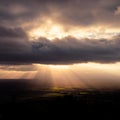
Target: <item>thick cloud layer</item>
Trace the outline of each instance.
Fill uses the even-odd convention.
[[[3,54],[4,56],[4,53],[10,54],[14,53],[12,54],[17,53],[30,51],[28,50],[29,46],[29,43],[28,38],[25,32],[20,28],[10,28],[0,27],[0,54]]]
[[[120,36],[117,36],[110,39],[97,39],[99,40],[91,39],[80,39],[82,38],[77,39],[71,36],[65,37],[67,38],[57,39],[51,41],[46,38],[40,38],[36,40],[30,41],[26,33],[34,26],[40,27],[37,24],[43,24],[44,20],[51,19],[53,23],[57,23],[65,29],[69,28],[71,30],[75,27],[81,28],[84,27],[83,29],[91,26],[95,27],[97,25],[100,27],[111,27],[115,29],[120,27],[120,0],[0,0],[0,64],[29,64],[33,63],[50,64],[69,64],[85,62],[99,62],[101,63],[116,62],[120,61],[120,51],[119,53],[120,47],[119,45],[120,41]]]
[[[120,61],[120,45],[119,47],[120,41],[120,36],[115,37],[110,40],[104,39],[94,40],[96,39],[77,39],[73,37],[70,36],[62,39],[56,39],[52,41],[49,40],[45,38],[40,38],[36,40],[32,41],[29,41],[23,30],[19,28],[18,29],[14,29],[10,28],[9,29],[1,27],[0,31],[4,31],[4,33],[0,32],[0,63],[3,64],[29,64],[33,63],[48,64],[69,64],[85,62],[102,62],[100,63],[109,62],[116,62]]]
[[[42,23],[44,18],[50,18],[54,21],[59,23],[65,27],[68,26],[84,26],[101,25],[105,25],[115,27],[120,27],[119,25],[120,17],[119,6],[120,8],[120,0],[0,0],[0,24],[5,25],[13,26],[17,26],[30,22],[35,21],[39,19],[39,23]]]

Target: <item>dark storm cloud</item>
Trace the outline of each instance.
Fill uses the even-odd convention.
[[[46,39],[42,38],[37,42],[32,43],[34,54],[34,55],[36,58],[36,62],[52,64],[69,64],[73,63],[90,62],[99,62],[103,63],[114,62],[118,62],[120,59],[120,55],[119,51],[120,49],[119,45],[120,41],[120,37],[116,37],[112,40],[103,39],[97,40],[86,39],[82,40],[83,39],[78,39],[71,37],[67,37],[59,41],[58,39],[57,39],[53,41],[50,41]]]
[[[19,56],[19,54],[28,53],[30,51],[30,47],[27,35],[26,34],[21,28],[8,28],[1,26],[0,27],[0,56],[1,54],[0,58],[2,59],[2,56],[6,56],[8,53],[8,55],[10,58],[9,54],[11,55],[17,53]]]
[[[115,26],[119,26],[120,16],[120,14],[116,14],[118,9],[120,5],[120,1],[118,0],[0,0],[1,4],[0,5],[0,23],[6,25],[18,26],[22,24],[22,23],[31,22],[39,18],[41,21],[42,19],[42,18],[46,16],[49,17],[55,21],[56,21],[65,26],[67,25],[70,26],[89,26],[99,24],[108,25],[113,27]]]
[[[16,37],[14,38],[23,38],[27,37],[26,33],[20,28],[13,28],[15,29],[11,28],[7,28],[2,26],[0,26],[0,37],[5,37],[12,38]]]
[[[62,39],[57,39],[53,41],[51,41],[45,38],[39,38],[38,40],[30,41],[29,41],[23,30],[19,28],[17,29],[9,28],[9,29],[1,27],[0,31],[4,31],[4,34],[0,33],[1,34],[0,39],[0,63],[3,64],[30,64],[34,63],[47,64],[69,64],[85,62],[98,62],[103,63],[116,62],[120,61],[120,45],[119,47],[120,41],[120,36],[115,36],[112,40],[102,39],[97,40],[87,39],[78,39],[71,37],[70,36]],[[5,33],[7,33],[6,35],[5,37]]]

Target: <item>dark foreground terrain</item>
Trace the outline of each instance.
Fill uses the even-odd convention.
[[[16,81],[5,81],[7,82],[2,81],[1,83],[0,81],[0,119],[17,119],[15,120],[22,119],[27,119],[27,120],[31,119],[35,120],[40,119],[42,120],[47,119],[56,119],[54,120],[60,119],[62,120],[67,119],[67,120],[71,118],[74,120],[83,119],[81,120],[88,119],[94,119],[96,120],[101,119],[99,120],[107,119],[105,120],[111,119],[116,120],[116,119],[120,120],[120,91],[118,90],[106,90],[102,91],[92,90],[83,90],[74,88],[72,89],[55,88],[35,89],[27,89],[31,86],[26,82],[22,82],[20,81],[14,82]]]

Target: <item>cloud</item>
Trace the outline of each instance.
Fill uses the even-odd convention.
[[[119,51],[120,49],[119,45],[120,41],[119,35],[118,37],[113,38],[113,40],[101,39],[97,40],[87,39],[77,39],[72,37],[68,37],[64,38],[61,40],[57,39],[53,41],[50,41],[46,39],[42,38],[40,38],[37,42],[33,42],[32,44],[35,60],[37,63],[56,64],[69,64],[87,62],[98,62],[102,63],[117,62],[120,60],[120,55]]]
[[[0,70],[5,71],[20,71],[24,72],[31,71],[37,71],[37,68],[33,65],[29,64],[31,65],[27,64],[29,65],[12,65],[14,66],[10,65],[2,65],[0,66]]]
[[[86,27],[96,25],[105,25],[114,27],[118,27],[119,25],[120,17],[119,15],[115,16],[116,12],[118,15],[119,11],[120,1],[118,0],[109,0],[109,3],[108,0],[84,0],[40,0],[10,0],[12,1],[6,0],[1,0],[0,11],[1,16],[0,18],[0,22],[2,25],[17,26],[33,22],[39,21],[39,24],[43,24],[41,23],[45,21],[43,19],[51,18],[53,21],[58,23],[64,26],[65,27],[70,26],[75,27],[81,26]],[[32,26],[31,23],[30,26]]]
[[[29,41],[27,36],[25,32],[20,28],[8,28],[0,26],[0,54],[4,54],[7,53],[7,54],[11,53],[9,54],[14,53],[18,52],[17,53],[25,52],[29,51],[26,49],[29,49]]]
[[[11,38],[15,37],[18,38],[22,38],[27,37],[26,33],[20,28],[16,28],[12,29],[14,28],[9,28],[1,26],[0,27],[0,37],[7,37]]]
[[[61,39],[56,39],[52,41],[48,39],[44,38],[40,38],[36,40],[30,41],[25,34],[23,30],[19,28],[15,29],[9,28],[5,28],[1,27],[0,30],[1,31],[5,31],[3,35],[2,32],[0,32],[0,64],[30,64],[34,63],[47,64],[72,64],[77,63],[92,62],[109,63],[116,62],[120,61],[120,45],[119,47],[120,41],[120,37],[119,35],[109,40],[110,39],[97,39],[99,40],[93,39],[78,39],[71,36]],[[6,32],[6,37],[5,35]]]
[[[115,15],[120,15],[120,6],[118,6],[116,12],[115,10]]]
[[[73,0],[17,0],[0,0],[1,4],[0,5],[0,64],[30,64],[34,63],[49,64],[69,64],[87,62],[94,62],[107,63],[116,62],[120,61],[120,49],[119,45],[120,41],[120,36],[114,37],[110,39],[83,39],[81,38],[77,39],[71,36],[65,38],[59,39],[55,39],[53,42],[46,38],[40,38],[36,40],[30,41],[26,33],[35,26],[39,27],[45,23],[45,19],[51,19],[53,23],[57,23],[61,25],[65,29],[69,28],[71,31],[75,27],[83,29],[86,28],[90,31],[89,27],[94,27],[95,29],[97,25],[104,30],[108,27],[119,28],[120,26],[119,22],[120,20],[119,10],[120,2],[119,0],[105,0]],[[112,34],[115,32],[111,32],[107,34]]]

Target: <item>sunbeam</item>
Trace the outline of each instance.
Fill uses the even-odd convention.
[[[36,64],[21,66],[22,65],[11,66],[13,67],[5,66],[1,66],[0,69],[0,79],[19,79],[17,80],[23,79],[35,81],[32,83],[38,85],[35,87],[34,85],[34,89],[39,89],[45,87],[58,88],[62,88],[66,89],[71,88],[90,89],[96,90],[101,89],[118,88],[120,83],[119,79],[120,75],[118,71],[120,70],[120,66],[119,68],[120,63],[113,64],[109,64],[89,63],[83,64],[63,65],[48,65]]]

